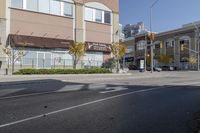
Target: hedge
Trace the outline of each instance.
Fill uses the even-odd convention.
[[[14,73],[16,75],[24,75],[39,74],[97,74],[106,73],[110,73],[112,72],[108,69],[102,68],[93,68],[89,69],[21,69]]]

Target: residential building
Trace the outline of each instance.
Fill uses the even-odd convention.
[[[39,68],[51,68],[57,66],[63,67],[64,66],[72,66],[72,56],[68,54],[68,49],[73,42],[85,42],[87,48],[87,52],[80,63],[80,67],[83,67],[87,65],[96,66],[100,66],[106,60],[111,57],[111,43],[119,41],[119,4],[118,0],[0,0],[0,35],[1,45],[10,46],[15,51],[23,47],[27,54],[22,59],[15,62],[15,67],[20,66]],[[8,58],[3,58],[2,51],[1,53],[0,58],[4,63],[3,67],[7,67]]]
[[[123,30],[125,37],[125,39],[134,37],[135,36],[139,34],[144,32],[145,31],[145,27],[143,22],[140,22],[136,24],[128,24],[124,26]]]

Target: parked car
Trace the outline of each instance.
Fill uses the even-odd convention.
[[[174,67],[170,66],[162,66],[162,71],[173,71],[174,69]]]
[[[128,68],[130,70],[138,70],[138,67],[135,65],[129,65]]]
[[[161,68],[157,67],[153,67],[153,71],[161,72],[163,70]],[[146,70],[148,71],[151,71],[151,67],[149,66],[148,65]]]

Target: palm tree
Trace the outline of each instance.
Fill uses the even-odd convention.
[[[112,53],[117,64],[117,72],[119,72],[119,61],[125,54],[127,50],[127,49],[126,45],[125,45],[121,43],[114,43],[112,46]]]
[[[85,43],[77,42],[78,43],[74,43],[70,46],[69,50],[69,54],[72,56],[73,60],[73,69],[76,69],[78,63],[82,56],[84,56],[84,55],[86,51]]]

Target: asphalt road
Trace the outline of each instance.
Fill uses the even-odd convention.
[[[85,84],[67,82],[63,82],[52,80],[47,80],[40,82],[40,84],[35,83],[29,84],[13,84],[6,88],[30,88],[23,90],[28,90],[28,92],[34,92],[34,89],[38,88],[38,90],[51,90],[51,92],[70,85],[82,85],[80,91],[70,92],[59,92],[28,96],[5,98],[11,95],[11,94],[4,95],[0,101],[0,133],[198,133],[200,125],[200,87],[197,85],[160,85],[143,85],[141,82],[140,85],[127,84],[124,79],[123,83],[110,82],[98,89],[88,89],[90,84],[83,83]],[[17,95],[22,93],[26,95],[26,91],[17,91]],[[15,96],[16,93],[11,93]],[[161,79],[164,81],[168,79]]]

